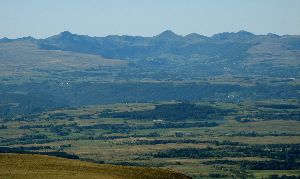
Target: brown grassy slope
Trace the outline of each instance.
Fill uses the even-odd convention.
[[[39,155],[23,154],[0,154],[0,178],[10,179],[11,178],[17,179],[22,178],[22,179],[31,178],[43,178],[50,179],[54,178],[75,179],[79,178],[92,179],[120,179],[124,178],[129,179],[133,178],[150,179],[157,179],[161,178],[168,179],[181,179],[189,178],[181,174],[170,171],[161,169],[146,168],[140,167],[133,167],[117,166],[105,164],[98,164],[80,161],[48,156]]]

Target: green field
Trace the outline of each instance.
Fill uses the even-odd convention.
[[[266,177],[273,174],[284,175],[300,175],[299,170],[300,121],[285,115],[299,112],[298,103],[294,101],[284,105],[280,102],[273,101],[273,106],[269,106],[270,102],[262,101],[255,104],[243,103],[239,104],[229,103],[221,103],[199,102],[194,105],[187,103],[180,103],[173,101],[157,103],[136,103],[92,106],[80,108],[65,109],[24,116],[18,116],[13,120],[1,121],[0,125],[6,126],[0,129],[1,145],[17,149],[21,147],[23,151],[40,152],[64,152],[77,155],[82,159],[96,162],[119,165],[153,167],[173,170],[194,178],[211,178],[220,177],[225,178],[238,177],[257,178]],[[282,119],[268,119],[263,116],[270,111],[282,113]],[[291,108],[284,113],[282,109],[277,109],[278,107]],[[244,116],[248,116],[246,121],[239,120]],[[264,167],[258,170],[257,166]],[[293,166],[287,164],[292,162]],[[180,114],[180,118],[175,117]]]

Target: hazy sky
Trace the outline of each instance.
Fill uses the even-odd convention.
[[[179,34],[184,35],[193,32],[209,36],[213,34],[226,31],[235,32],[243,29],[258,34],[276,33],[281,35],[286,34],[300,34],[300,0],[0,0],[0,38],[5,37],[13,38],[25,36],[30,36],[41,38],[50,36],[66,30],[79,34],[84,34],[94,36],[105,36],[109,34],[153,36],[165,30],[169,29]]]

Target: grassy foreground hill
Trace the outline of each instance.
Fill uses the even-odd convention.
[[[22,178],[22,179],[29,178],[62,178],[66,179],[70,178],[74,179],[78,178],[101,179],[120,179],[124,178],[128,179],[135,178],[144,178],[142,179],[158,178],[156,179],[162,178],[183,179],[188,177],[178,173],[166,170],[149,168],[117,166],[104,164],[98,164],[81,161],[48,156],[27,154],[0,154],[0,178],[17,178],[15,179]]]

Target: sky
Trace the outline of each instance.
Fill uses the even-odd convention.
[[[300,35],[300,0],[0,0],[0,38],[4,37],[13,38],[28,36],[32,36],[36,38],[45,38],[59,33],[63,31],[69,31],[73,33],[94,36],[119,35],[130,35],[153,36],[158,34],[165,30],[171,30],[180,35],[186,35],[190,33],[196,33],[208,36],[222,32],[236,32],[240,30],[245,30],[257,34],[262,34],[273,33],[281,35],[289,34],[292,35]]]

